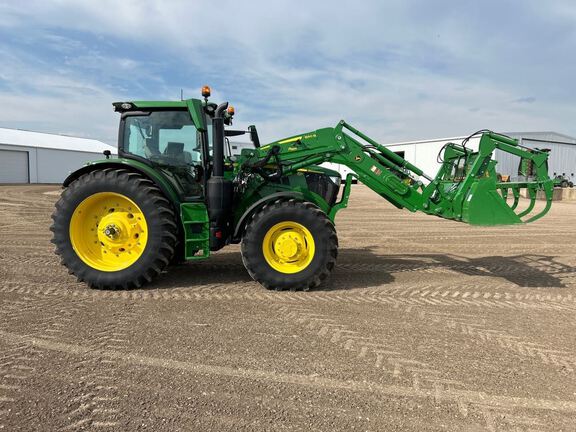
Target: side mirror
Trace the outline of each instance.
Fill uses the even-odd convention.
[[[108,159],[109,159],[111,155],[111,151],[109,150],[104,150],[103,153],[107,160]]]
[[[250,133],[251,140],[256,148],[258,148],[260,147],[260,143],[256,127],[255,125],[250,125],[248,128],[248,129]]]

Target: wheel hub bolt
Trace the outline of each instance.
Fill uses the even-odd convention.
[[[104,231],[104,233],[107,237],[111,239],[115,239],[119,237],[121,231],[120,228],[113,224],[107,225]]]

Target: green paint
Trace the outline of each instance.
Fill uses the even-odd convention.
[[[542,212],[524,221],[530,222],[540,218],[549,210],[551,204],[553,183],[548,176],[546,163],[548,156],[547,152],[521,148],[515,139],[489,132],[481,134],[478,153],[454,144],[449,145],[444,149],[443,163],[435,178],[429,177],[420,169],[345,122],[341,120],[335,128],[325,128],[273,142],[259,149],[242,151],[241,162],[262,160],[273,146],[279,146],[278,157],[283,166],[284,173],[288,175],[301,168],[327,162],[342,164],[353,170],[360,181],[397,207],[426,213],[475,225],[503,225],[521,223],[523,218],[533,209],[537,190],[544,190],[547,204]],[[533,177],[521,184],[499,183],[496,178],[496,162],[491,158],[496,149],[518,156],[530,164]],[[528,210],[518,214],[514,212],[521,187],[527,188],[532,199]],[[515,199],[509,206],[504,200],[502,190],[511,190]],[[346,206],[339,203],[327,211],[331,218],[335,217],[336,212]],[[415,179],[422,175],[429,179],[430,183],[424,186]],[[277,167],[271,165],[271,173]]]
[[[345,181],[344,187],[340,201],[335,204],[331,209],[328,215],[332,222],[335,222],[335,217],[337,212],[342,209],[347,207],[349,198],[351,191],[352,180],[356,176],[353,174],[348,174]]]
[[[132,101],[131,103],[135,106],[140,109],[168,108],[173,108],[178,109],[187,108],[187,101]]]
[[[185,245],[184,252],[186,260],[196,260],[205,259],[210,256],[209,237],[209,222],[207,209],[204,203],[182,203],[180,206],[180,217],[185,237],[184,241]]]
[[[279,199],[296,199],[313,203],[334,221],[338,211],[347,207],[354,177],[398,208],[422,212],[432,215],[476,225],[507,225],[533,221],[542,217],[550,209],[554,184],[547,172],[547,152],[522,148],[515,139],[488,132],[482,134],[477,153],[456,144],[447,144],[442,155],[443,164],[434,178],[344,121],[340,121],[334,128],[324,128],[275,141],[256,149],[244,149],[236,160],[226,160],[225,178],[236,180],[233,213],[231,219],[233,236],[229,240],[236,243],[241,239],[245,225],[252,215],[264,205]],[[65,180],[65,185],[90,170],[122,167],[142,174],[158,185],[176,210],[183,236],[184,258],[188,260],[207,259],[210,255],[210,235],[208,211],[203,196],[186,197],[191,185],[198,186],[190,173],[175,176],[177,168],[126,158],[117,158],[90,162]],[[354,171],[345,180],[339,201],[330,205],[322,196],[310,190],[306,178],[307,173],[330,177],[340,177],[338,172],[320,166],[324,161],[345,165]],[[132,102],[138,110],[171,109],[187,109],[202,138],[207,137],[207,116],[204,102],[196,98],[182,101],[138,101]],[[491,157],[496,149],[521,157],[521,170],[528,178],[514,183],[497,182],[496,163]],[[547,205],[540,213],[530,217],[538,190],[544,191]],[[531,204],[522,212],[516,212],[521,188],[528,188]],[[273,147],[278,147],[277,159],[272,157],[255,173],[250,171],[250,166],[265,159]],[[421,175],[430,181],[426,186],[417,179]],[[279,169],[278,160],[282,170],[282,177],[273,176]],[[505,202],[508,196],[514,199],[512,203]]]
[[[472,183],[467,197],[462,207],[462,214],[461,221],[474,225],[485,225],[489,226],[496,225],[506,225],[522,223],[522,221],[506,203],[496,189],[495,178],[482,178]]]
[[[189,99],[185,101],[194,123],[197,129],[201,131],[206,131],[207,128],[205,118],[203,111],[203,107],[201,101],[197,99]]]
[[[142,173],[160,187],[170,201],[175,205],[179,205],[181,198],[178,193],[178,191],[173,182],[167,179],[161,172],[142,162],[133,159],[123,158],[115,158],[111,159],[107,159],[87,162],[85,167],[81,168],[70,175],[68,179],[64,182],[65,185],[74,179],[85,173],[98,169],[111,168],[123,168],[130,169],[134,171]]]

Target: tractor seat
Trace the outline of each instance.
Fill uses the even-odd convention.
[[[164,155],[171,157],[185,163],[192,163],[192,157],[190,152],[184,151],[184,143],[180,142],[168,142],[165,150],[164,151]]]

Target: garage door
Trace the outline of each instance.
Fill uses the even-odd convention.
[[[0,183],[29,183],[28,152],[24,151],[0,150]]]

